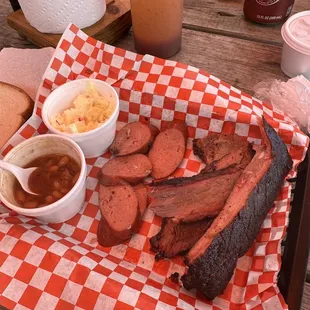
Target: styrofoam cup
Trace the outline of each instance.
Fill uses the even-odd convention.
[[[76,142],[81,148],[86,158],[91,158],[98,157],[106,152],[113,141],[115,137],[116,129],[116,124],[119,113],[119,99],[117,94],[113,87],[102,81],[95,79],[78,79],[64,84],[56,89],[48,96],[43,105],[42,116],[43,121],[47,127],[52,133],[67,137]],[[58,113],[60,113],[69,108],[72,107],[72,102],[78,95],[89,87],[90,83],[93,85],[96,90],[110,102],[115,105],[114,111],[108,120],[99,127],[87,132],[74,134],[61,132],[53,127],[50,122],[50,118]]]
[[[60,223],[68,220],[77,214],[84,204],[86,189],[86,179],[87,171],[85,158],[81,149],[75,142],[68,138],[56,135],[52,135],[47,134],[33,137],[21,143],[15,147],[5,156],[3,160],[14,164],[23,167],[38,157],[51,154],[63,154],[68,155],[74,159],[80,165],[81,169],[80,175],[74,187],[63,197],[59,200],[49,205],[43,207],[32,209],[21,208],[15,199],[13,189],[15,178],[12,174],[4,170],[0,170],[0,200],[9,208],[22,215],[34,217],[42,221],[52,223]]]
[[[302,19],[310,17],[310,11],[305,11],[292,15],[286,22],[282,27],[281,32],[284,42],[282,53],[281,68],[284,73],[290,77],[294,77],[300,75],[304,75],[308,79],[310,79],[310,42],[308,45],[296,36],[296,32],[292,31],[294,25],[297,21],[301,21]],[[310,34],[310,25],[309,27],[309,36]]]

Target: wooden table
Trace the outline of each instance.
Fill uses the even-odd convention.
[[[287,78],[280,69],[282,39],[280,33],[281,25],[275,26],[264,26],[255,24],[245,19],[242,10],[244,0],[185,0],[183,39],[182,50],[176,55],[172,59],[198,67],[207,71],[240,89],[252,95],[253,86],[260,81],[274,78],[286,80]],[[32,44],[23,39],[13,30],[8,27],[5,20],[11,9],[8,1],[0,2],[0,50],[4,47],[35,48]],[[309,261],[307,278],[305,285],[302,309],[310,309],[310,261]],[[127,36],[117,42],[116,46],[134,51],[133,38],[131,31]],[[297,12],[309,9],[308,0],[297,0],[293,12]]]

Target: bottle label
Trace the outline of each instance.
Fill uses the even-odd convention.
[[[257,20],[266,21],[278,21],[282,20],[283,16],[282,15],[274,16],[256,15],[258,16],[256,16]]]
[[[263,6],[270,6],[280,1],[281,0],[256,0],[257,3]]]

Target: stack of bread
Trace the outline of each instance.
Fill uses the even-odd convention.
[[[24,123],[31,115],[33,110],[34,105],[33,101],[27,93],[20,88],[0,81],[0,148],[5,144]]]
[[[32,49],[3,48],[0,53],[0,134],[0,150],[7,142],[32,114],[34,106],[34,100],[43,75],[49,62],[54,52],[54,48]]]

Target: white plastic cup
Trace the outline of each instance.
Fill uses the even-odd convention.
[[[59,223],[67,221],[78,213],[84,204],[86,191],[86,179],[87,171],[85,158],[81,149],[77,144],[70,139],[56,135],[52,135],[47,134],[33,137],[21,143],[15,147],[5,156],[3,160],[17,165],[21,167],[25,166],[38,157],[51,154],[63,154],[68,155],[74,159],[80,165],[81,169],[80,175],[74,187],[63,197],[59,200],[47,206],[33,209],[27,209],[20,207],[15,199],[13,189],[15,178],[11,173],[0,169],[0,200],[9,208],[15,211],[19,214],[36,218],[42,221],[50,223]]]
[[[76,142],[81,148],[86,158],[93,158],[98,157],[105,153],[115,138],[116,128],[116,124],[119,113],[119,99],[117,94],[113,87],[102,81],[95,79],[80,79],[66,83],[59,87],[48,96],[43,105],[42,116],[43,121],[49,130],[52,133],[67,137]],[[74,99],[82,92],[88,89],[90,82],[96,90],[110,102],[115,105],[115,109],[111,116],[104,124],[97,128],[87,132],[74,134],[61,132],[53,127],[50,122],[51,117],[71,107]]]
[[[281,32],[284,42],[282,53],[281,68],[284,73],[290,77],[294,77],[299,75],[303,75],[308,79],[310,79],[310,45],[306,44],[300,40],[294,34],[292,30],[292,26],[294,22],[298,19],[310,16],[310,11],[305,11],[292,15],[286,22],[282,27]]]

